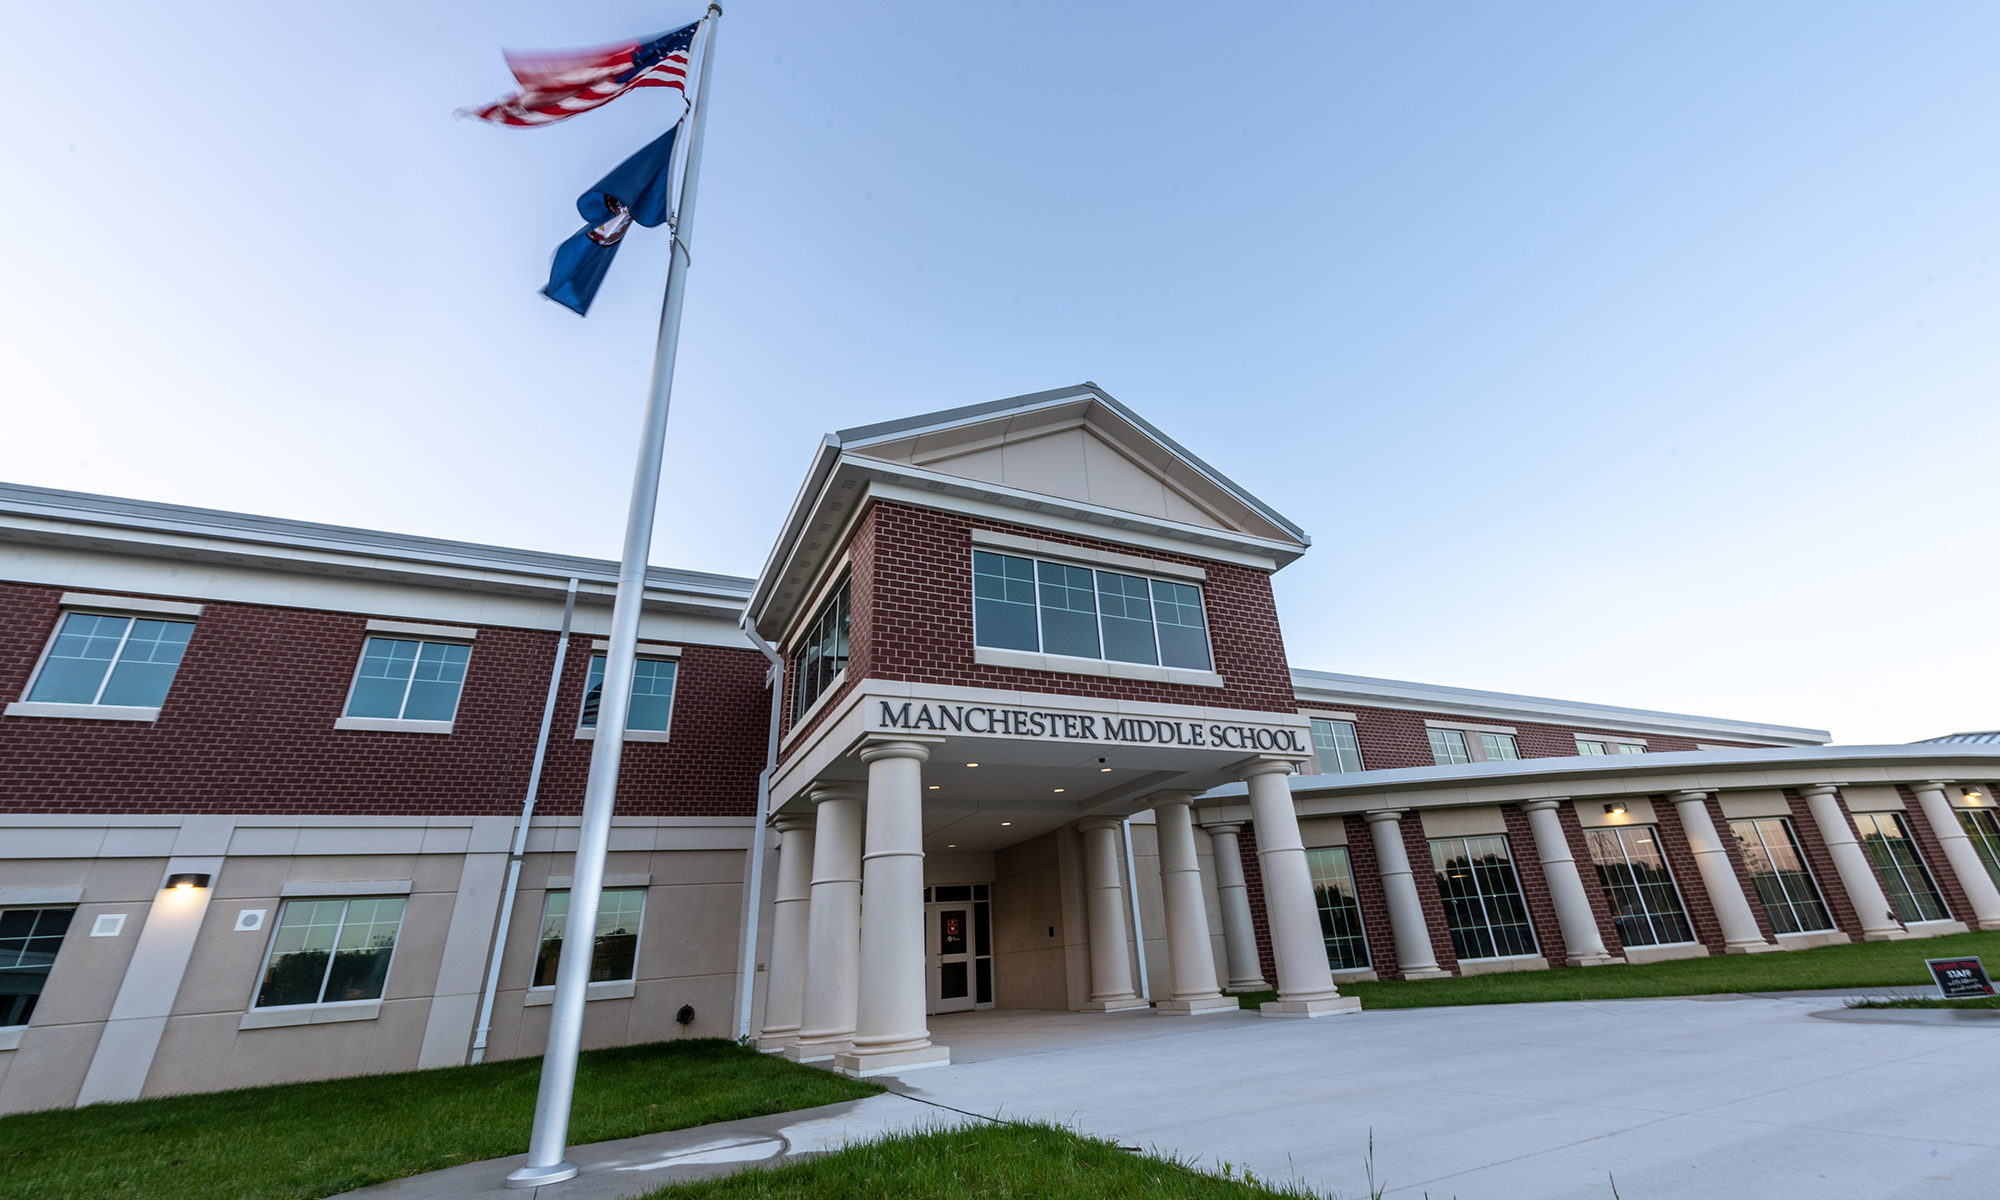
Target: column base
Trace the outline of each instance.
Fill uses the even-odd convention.
[[[1767,942],[1759,941],[1754,943],[1738,943],[1725,945],[1724,955],[1754,954],[1781,951],[1783,947]]]
[[[1566,959],[1566,966],[1573,967],[1594,967],[1614,965],[1625,965],[1627,960],[1623,957],[1606,954],[1579,956],[1573,956]]]
[[[1860,940],[1864,942],[1876,942],[1902,940],[1912,936],[1909,932],[1899,929],[1864,931]]]
[[[1233,980],[1223,989],[1226,993],[1233,992],[1251,992],[1272,990],[1272,985],[1260,978],[1245,980]]]
[[[1159,1001],[1156,1006],[1159,1013],[1171,1015],[1198,1015],[1216,1012],[1241,1011],[1241,1005],[1236,998],[1218,995],[1185,999],[1171,999]]]
[[[1453,978],[1451,972],[1435,966],[1423,968],[1413,969],[1399,969],[1399,978],[1403,980],[1425,980]]]
[[[511,1189],[537,1188],[562,1182],[576,1177],[579,1173],[579,1166],[569,1161],[565,1160],[552,1166],[544,1167],[524,1166],[506,1176],[503,1182],[505,1187]]]
[[[784,1046],[781,1053],[790,1061],[802,1063],[826,1062],[851,1049],[851,1041],[846,1039],[834,1040],[805,1040],[801,1039]]]
[[[759,1052],[770,1054],[782,1054],[790,1046],[796,1043],[798,1039],[797,1030],[792,1031],[760,1035],[754,1045]]]
[[[910,1070],[950,1065],[948,1046],[927,1045],[918,1048],[895,1051],[875,1052],[845,1052],[834,1056],[834,1069],[844,1075],[855,1078],[864,1078],[884,1074],[898,1074]]]
[[[1078,1011],[1089,1012],[1114,1012],[1149,1007],[1149,1001],[1135,996],[1105,1000],[1092,1000],[1084,1003]]]
[[[1358,1011],[1363,1007],[1357,997],[1338,996],[1324,999],[1293,1001],[1281,1000],[1265,1002],[1260,1007],[1260,1015],[1266,1017],[1311,1019]]]

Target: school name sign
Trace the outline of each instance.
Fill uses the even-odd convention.
[[[1194,721],[1144,717],[1115,717],[1040,709],[966,704],[873,699],[869,725],[873,730],[985,736],[1112,745],[1150,745],[1290,754],[1303,757],[1312,753],[1304,731],[1296,727],[1237,722]]]

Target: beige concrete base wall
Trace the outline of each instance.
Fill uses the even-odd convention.
[[[997,851],[994,855],[991,918],[993,923],[995,1002],[997,1008],[1060,1010],[1070,1009],[1065,915],[1063,909],[1057,841],[1064,831],[1056,831]]]

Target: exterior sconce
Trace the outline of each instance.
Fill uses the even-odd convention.
[[[1604,812],[1608,815],[1618,816],[1627,814],[1627,806],[1621,801],[1608,802],[1603,806]]]
[[[1967,789],[1963,792],[1964,798],[1969,801],[1977,803],[1983,799],[1983,793],[1977,788]]]
[[[183,891],[210,887],[211,877],[208,873],[177,873],[167,876],[166,887],[173,890]]]

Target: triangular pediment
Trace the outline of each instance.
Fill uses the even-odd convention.
[[[1302,541],[1297,529],[1142,421],[1092,390],[998,411],[983,406],[912,428],[903,423],[842,434],[845,452],[937,473],[1189,526],[1284,541]]]

